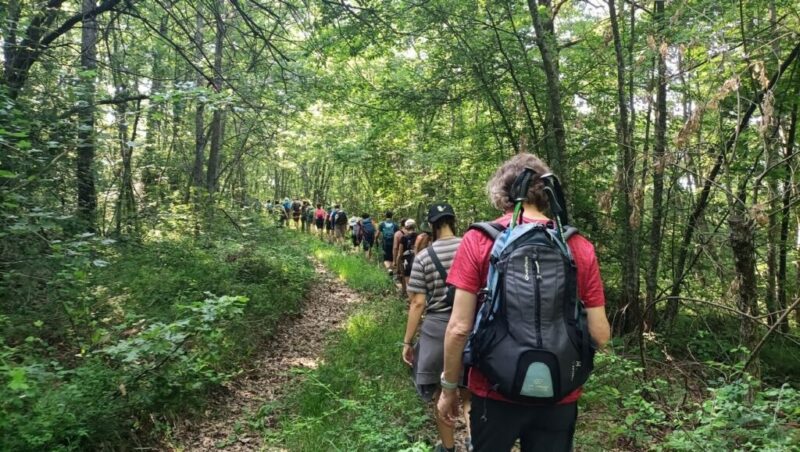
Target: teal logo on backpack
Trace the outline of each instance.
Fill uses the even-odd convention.
[[[520,392],[521,395],[529,397],[548,398],[553,397],[554,393],[552,376],[550,370],[546,364],[541,362],[533,362],[528,367]]]

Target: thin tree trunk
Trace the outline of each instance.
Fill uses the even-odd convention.
[[[737,309],[742,313],[740,320],[740,333],[742,344],[752,351],[757,343],[756,330],[756,325],[751,317],[757,316],[757,288],[755,254],[755,224],[753,220],[748,214],[744,206],[744,195],[737,200],[732,200],[732,212],[728,220],[730,231],[729,241],[734,258],[734,263],[736,278],[735,296]],[[757,361],[752,364],[753,373],[757,378],[759,375],[759,366]]]
[[[665,165],[667,114],[667,87],[666,56],[661,50],[661,46],[666,44],[664,37],[664,0],[656,0],[654,20],[658,23],[660,42],[657,51],[657,74],[655,136],[653,154],[653,174],[652,217],[650,233],[650,256],[648,270],[646,274],[646,306],[653,306],[657,295],[663,224],[664,219],[663,208],[664,175]]]
[[[559,55],[554,30],[552,5],[550,0],[527,0],[528,6],[536,36],[535,41],[542,57],[542,63],[547,81],[548,105],[548,126],[553,138],[554,158],[549,164],[566,186],[569,178],[566,172],[566,143],[564,123],[561,102],[561,96],[558,61]],[[545,17],[540,16],[539,6],[545,7]]]
[[[798,103],[796,98],[791,113],[789,128],[786,139],[784,155],[787,167],[784,176],[782,186],[782,202],[780,232],[777,281],[777,286],[778,306],[780,310],[786,310],[788,305],[787,286],[786,282],[787,276],[787,261],[789,226],[791,210],[791,199],[793,190],[791,165],[788,161],[792,158],[794,151],[794,143],[796,135],[798,108]],[[785,333],[789,331],[788,315],[781,324],[781,330]],[[798,277],[800,280],[800,267],[798,267]],[[800,266],[800,258],[797,265]]]
[[[224,112],[222,106],[217,106],[213,113],[211,128],[211,141],[207,172],[207,190],[212,194],[217,191],[222,142],[224,135]],[[225,34],[224,13],[225,15],[224,0],[219,0],[214,11],[216,28],[214,62],[214,74],[213,79],[215,92],[219,93],[222,88],[222,70],[223,42]]]
[[[204,152],[206,141],[204,126],[204,115],[205,105],[202,100],[198,100],[195,112],[195,149],[194,162],[192,176],[193,185],[196,190],[204,186],[203,170],[205,157]],[[203,35],[203,18],[198,9],[196,20],[196,28],[194,42],[196,50],[195,56],[199,61],[202,57]],[[196,78],[198,87],[202,86],[206,79],[203,74],[198,73]]]
[[[617,183],[619,216],[618,221],[622,235],[626,240],[621,241],[622,271],[622,284],[621,305],[624,310],[624,331],[634,331],[641,324],[641,308],[639,298],[639,262],[638,235],[639,221],[635,209],[635,162],[630,130],[628,105],[625,90],[625,66],[618,20],[614,0],[608,0],[608,4],[616,58],[617,96],[619,113],[616,127],[618,154]]]
[[[98,28],[95,16],[88,16],[83,19],[82,28],[81,44],[82,92],[81,99],[84,104],[79,111],[79,119],[77,153],[77,201],[78,217],[89,232],[95,230],[97,199],[95,184],[94,166],[95,146],[95,126],[94,122],[95,108],[95,85],[97,61],[96,53],[97,33]],[[82,9],[84,13],[90,11],[95,8],[95,0],[83,0]]]

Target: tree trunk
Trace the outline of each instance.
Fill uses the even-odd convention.
[[[217,184],[219,176],[219,168],[221,156],[221,150],[224,133],[224,116],[223,107],[216,106],[213,113],[211,128],[211,138],[210,151],[207,170],[207,190],[212,194],[217,191]],[[214,92],[219,93],[222,87],[222,67],[223,41],[225,34],[224,13],[224,0],[218,0],[214,14],[215,18],[216,28],[214,62]]]
[[[81,72],[82,90],[81,96],[82,105],[78,113],[79,117],[76,178],[77,182],[77,211],[79,219],[87,230],[94,231],[95,227],[97,202],[94,171],[95,141],[95,127],[94,122],[95,108],[95,85],[97,61],[96,53],[97,33],[98,28],[95,16],[86,16],[82,24],[81,49]],[[95,0],[83,0],[82,7],[83,12],[90,11],[95,8]]]
[[[622,235],[627,238],[621,242],[622,270],[622,291],[620,303],[624,313],[624,331],[634,331],[641,323],[641,308],[639,298],[639,267],[638,230],[640,221],[635,210],[635,159],[630,132],[628,101],[625,91],[625,66],[618,20],[614,0],[608,0],[608,4],[616,58],[617,96],[619,113],[616,128],[618,155],[617,181],[618,205],[618,221]]]
[[[661,249],[663,221],[663,198],[666,143],[667,113],[667,85],[666,56],[660,49],[666,44],[664,36],[664,0],[655,0],[655,19],[659,28],[660,44],[657,50],[657,75],[655,137],[653,152],[653,174],[652,217],[650,233],[650,253],[649,266],[646,275],[646,306],[652,310],[647,312],[654,312],[658,286],[658,279]]]
[[[788,305],[787,286],[787,265],[788,241],[792,193],[793,189],[791,165],[790,161],[794,152],[794,143],[796,135],[798,108],[798,103],[796,98],[791,113],[789,126],[784,151],[784,157],[787,162],[782,185],[782,202],[778,262],[777,285],[778,306],[780,310],[786,310]],[[781,329],[784,333],[788,333],[789,328],[788,315],[781,324]],[[800,259],[798,259],[798,277],[800,280]]]
[[[548,136],[552,136],[552,143],[554,150],[553,161],[548,162],[553,170],[561,179],[566,186],[569,178],[566,172],[566,143],[564,123],[562,110],[558,61],[559,55],[554,30],[552,5],[550,0],[527,0],[528,6],[536,36],[535,41],[542,57],[542,63],[547,81],[548,107]],[[539,12],[538,6],[544,7],[545,14],[544,18]]]
[[[755,251],[755,225],[753,220],[748,214],[744,206],[745,199],[732,200],[731,213],[728,220],[730,231],[729,239],[734,259],[736,277],[734,290],[737,308],[742,313],[740,317],[740,333],[742,344],[752,351],[757,343],[756,323],[751,317],[757,315],[757,289]],[[758,364],[756,361],[752,367],[754,376],[759,376]]]
[[[195,149],[194,162],[192,174],[192,184],[196,190],[204,186],[203,170],[205,157],[204,156],[204,150],[206,142],[204,123],[204,115],[205,105],[203,100],[197,100],[197,104],[195,112]],[[196,49],[195,56],[198,61],[202,58],[203,34],[203,17],[198,9],[196,20],[196,26],[194,44]],[[206,79],[202,73],[198,73],[196,81],[198,88],[204,84]]]

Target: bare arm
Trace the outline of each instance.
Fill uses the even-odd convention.
[[[462,354],[473,325],[477,301],[477,296],[467,291],[460,289],[456,289],[452,312],[445,335],[444,344],[444,377],[449,382],[457,382],[461,373],[462,363]]]
[[[412,365],[414,358],[411,346],[414,336],[419,326],[420,320],[425,307],[426,301],[425,293],[414,293],[411,299],[408,316],[405,335],[403,340],[404,344],[403,351],[403,359],[408,365]]]
[[[604,306],[599,306],[601,307],[586,308],[589,333],[592,338],[596,343],[599,348],[603,348],[611,338],[610,326],[606,315]]]

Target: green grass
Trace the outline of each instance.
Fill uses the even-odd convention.
[[[304,376],[302,384],[290,394],[279,412],[278,426],[265,432],[269,441],[293,451],[340,450],[428,450],[422,432],[431,432],[431,421],[424,404],[419,401],[411,383],[409,370],[400,359],[400,345],[406,321],[406,304],[392,294],[394,287],[384,271],[359,255],[342,254],[339,249],[314,240],[309,246],[310,251],[348,285],[369,298],[348,318],[345,328],[335,334],[324,354],[323,364],[316,369],[302,372]],[[265,407],[260,415],[267,416],[274,407]]]

